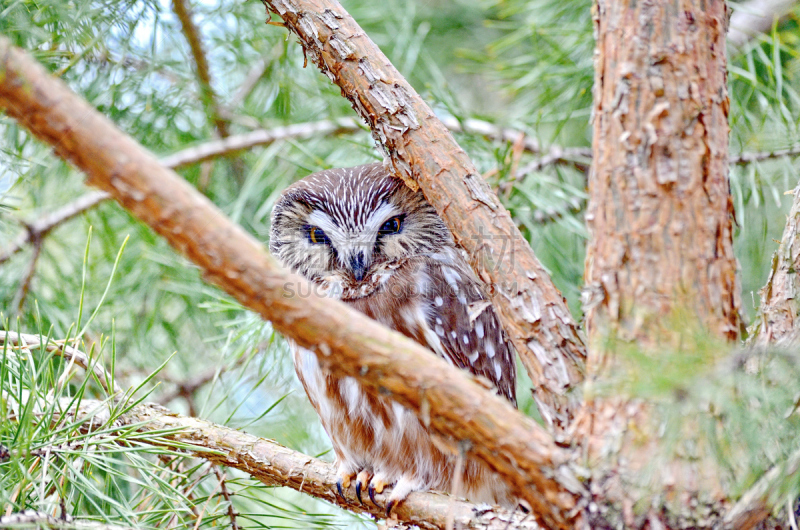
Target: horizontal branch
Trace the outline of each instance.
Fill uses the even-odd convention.
[[[43,141],[53,145],[55,152],[87,173],[89,184],[102,188],[203,270],[206,279],[220,286],[242,304],[272,321],[275,329],[316,353],[323,367],[340,376],[353,376],[372,392],[383,393],[418,414],[433,431],[452,438],[471,442],[469,452],[501,475],[549,527],[569,528],[583,487],[569,465],[569,452],[558,446],[545,430],[460,370],[436,357],[418,343],[386,328],[343,303],[320,296],[306,280],[280,267],[258,241],[227,219],[221,211],[184,180],[166,168],[156,158],[46,71],[26,53],[11,46],[7,39],[0,39],[0,107]],[[309,293],[308,297],[290,296],[289,287]]]
[[[48,337],[32,334],[22,334],[10,331],[0,330],[0,351],[5,343],[28,350],[42,348],[46,351],[54,353],[66,359],[69,363],[77,365],[86,371],[93,373],[100,385],[107,391],[111,390],[112,379],[100,364],[93,362],[87,354],[77,349],[67,345],[62,341],[49,340],[42,342]],[[62,377],[66,377],[71,370],[67,369]],[[118,393],[119,389],[114,386],[113,393]]]
[[[789,148],[772,151],[758,152],[745,152],[730,158],[730,164],[745,165],[756,162],[772,159],[800,156],[800,145]]]
[[[287,448],[275,442],[203,420],[179,415],[157,404],[143,404],[136,406],[121,416],[114,416],[113,427],[123,431],[136,424],[138,433],[154,432],[159,436],[137,438],[137,441],[159,447],[168,448],[192,446],[187,452],[194,456],[244,472],[270,486],[284,486],[325,501],[355,513],[367,514],[378,519],[385,517],[385,510],[369,502],[361,505],[352,491],[345,491],[346,498],[338,497],[336,484],[338,477],[334,465]],[[393,514],[401,521],[427,529],[446,529],[449,519],[462,529],[503,530],[507,528],[539,529],[533,519],[526,520],[523,514],[485,505],[477,506],[445,494],[428,492],[414,492],[393,510]],[[116,405],[94,400],[84,400],[77,409],[66,412],[77,420],[86,419],[88,429],[108,429],[111,409]],[[384,506],[392,490],[374,496],[377,503]]]
[[[9,530],[13,528],[28,528],[62,530],[136,530],[132,527],[96,521],[77,519],[67,515],[62,518],[43,513],[29,510],[23,512],[0,516],[0,528]]]

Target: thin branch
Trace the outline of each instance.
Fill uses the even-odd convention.
[[[45,513],[27,510],[19,513],[14,513],[0,517],[0,528],[6,529],[19,528],[45,528],[57,530],[135,530],[134,527],[125,526],[97,521],[76,519],[67,515],[63,518],[58,518]]]
[[[94,361],[85,353],[75,348],[65,345],[63,341],[50,340],[43,344],[42,339],[48,338],[39,335],[29,334],[22,334],[10,331],[0,331],[0,350],[6,343],[26,349],[44,348],[46,350],[62,357],[71,363],[77,365],[88,372],[92,372],[100,384],[107,392],[119,393],[117,386],[110,388],[109,383],[113,380],[99,362]]]
[[[173,10],[181,24],[182,30],[190,47],[200,85],[203,102],[220,137],[225,138],[230,135],[227,121],[221,117],[220,108],[218,104],[218,99],[213,89],[209,65],[203,47],[199,31],[193,21],[191,13],[186,0],[172,0]]]
[[[136,424],[138,433],[158,433],[153,438],[141,437],[137,441],[159,447],[173,449],[175,445],[192,447],[187,452],[193,456],[207,460],[215,465],[222,465],[242,471],[270,486],[284,486],[331,503],[355,513],[368,514],[376,518],[385,518],[385,509],[368,503],[362,505],[356,498],[354,491],[345,491],[346,499],[337,495],[336,483],[338,479],[334,465],[284,447],[275,442],[203,420],[179,415],[155,404],[141,404],[120,416],[113,416],[113,427],[122,431]],[[429,492],[417,492],[412,494],[392,512],[401,520],[428,529],[445,529],[448,513],[452,513],[457,524],[464,529],[503,529],[511,521],[511,528],[539,529],[533,521],[522,522],[524,515],[488,505],[477,506],[444,494]],[[87,431],[102,428],[108,433],[113,405],[101,401],[84,399],[80,406],[63,413],[76,420],[85,419]],[[387,490],[382,494],[376,494],[377,504],[384,505],[392,490]]]
[[[27,225],[27,230],[22,234],[6,249],[0,255],[0,264],[2,264],[32,241],[43,239],[50,231],[64,222],[92,208],[96,205],[110,197],[105,191],[92,191],[50,214],[43,217]]]
[[[228,108],[233,109],[237,108],[248,97],[264,74],[268,65],[266,58],[263,58],[259,60],[251,67],[239,88],[228,103]]]
[[[364,129],[355,119],[345,117],[260,130],[208,141],[176,152],[161,159],[162,164],[169,168],[179,168],[228,155],[233,153],[290,139],[303,139],[356,132]],[[110,197],[105,191],[92,191],[50,214],[27,225],[27,230],[0,254],[0,265],[6,261],[37,237],[43,238],[52,230],[61,224],[89,210]],[[552,145],[547,154],[530,163],[516,173],[517,180],[504,183],[499,188],[499,192],[506,192],[514,185],[520,182],[531,173],[553,164],[573,164],[581,171],[589,168],[574,158],[591,158],[591,151],[585,148],[565,148]],[[525,134],[520,131],[497,127],[485,121],[469,119],[460,122],[454,118],[444,118],[443,123],[452,131],[483,135],[487,138],[500,141],[511,141],[515,134]],[[742,165],[765,160],[786,157],[800,156],[800,145],[792,148],[767,152],[745,152],[731,159],[731,164]],[[566,209],[560,208],[534,215],[537,223],[545,224],[563,216]],[[529,152],[539,152],[539,143],[526,136],[523,144]],[[569,205],[569,212],[580,211],[584,206]]]
[[[354,119],[348,118],[337,119],[297,124],[269,129],[263,129],[203,143],[177,152],[162,159],[162,164],[169,168],[178,168],[259,146],[268,145],[280,140],[309,138],[319,136],[325,136],[362,130]]]
[[[41,252],[43,243],[41,238],[37,237],[33,239],[34,246],[32,255],[22,281],[12,303],[12,307],[16,308],[17,314],[21,313],[26,298],[29,291],[32,280],[36,270],[36,265]]]
[[[234,509],[230,494],[227,488],[225,473],[218,465],[211,465],[220,485],[220,491],[228,505],[228,513],[231,523],[231,530],[240,530],[236,520],[237,515]]]
[[[787,15],[797,4],[797,0],[751,0],[742,4],[737,5],[730,19],[730,27],[727,38],[728,44],[739,48],[751,40],[758,34],[770,31],[776,21]]]
[[[729,163],[739,165],[744,165],[760,161],[779,158],[800,156],[800,145],[780,150],[761,152],[745,152],[731,158]]]
[[[457,440],[471,442],[469,452],[499,474],[549,527],[570,528],[585,487],[569,466],[570,452],[558,446],[546,431],[458,368],[451,366],[414,341],[375,322],[349,306],[316,292],[309,282],[277,265],[259,242],[232,223],[211,202],[142,147],[46,71],[25,52],[11,46],[8,40],[0,37],[0,107],[39,138],[53,145],[55,153],[86,172],[89,184],[105,189],[121,204],[202,269],[207,280],[217,284],[243,304],[273,322],[275,329],[316,353],[323,368],[336,375],[354,377],[369,391],[386,395],[421,416],[432,431]],[[538,305],[525,310],[540,310]],[[310,293],[304,298],[297,292]]]
[[[392,171],[414,189],[420,188],[451,230],[457,242],[467,253],[476,275],[485,282],[501,320],[533,381],[534,396],[542,416],[557,436],[561,436],[581,405],[579,386],[584,376],[586,351],[580,329],[571,314],[565,300],[525,240],[509,214],[445,126],[339,3],[334,0],[263,0],[268,10],[279,15],[288,29],[297,36],[307,57],[338,86],[357,112],[369,125],[374,138],[380,142]]]

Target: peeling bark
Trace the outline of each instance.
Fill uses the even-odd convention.
[[[580,404],[579,392],[569,392],[583,381],[585,351],[582,336],[565,302],[505,209],[443,124],[358,25],[336,0],[263,0],[269,11],[281,16],[287,28],[297,35],[306,55],[339,87],[371,129],[376,142],[382,147],[391,167],[413,189],[420,188],[454,234],[457,243],[468,252],[472,267],[489,289],[493,303],[534,384],[534,396],[544,419],[557,435],[568,426]]]
[[[724,340],[736,340],[740,329],[739,288],[732,236],[733,207],[728,184],[728,99],[726,81],[726,6],[723,0],[681,0],[672,3],[613,0],[595,0],[596,37],[592,168],[589,183],[589,204],[586,217],[591,237],[587,250],[585,304],[589,342],[589,371],[592,377],[610,373],[625,360],[616,356],[614,344],[629,343],[653,355],[680,342],[682,334],[704,332]],[[594,395],[575,423],[575,437],[583,447],[592,472],[591,491],[606,502],[595,513],[595,524],[658,528],[714,527],[729,503],[715,460],[708,454],[686,455],[666,451],[650,404],[624,396]]]
[[[551,528],[569,528],[583,485],[568,464],[569,456],[546,431],[462,371],[446,363],[415,342],[384,327],[341,302],[318,296],[309,282],[277,265],[260,244],[224,216],[211,202],[173,172],[163,167],[159,160],[71,91],[60,81],[49,76],[28,54],[11,46],[8,40],[0,37],[0,107],[43,141],[53,145],[55,152],[87,173],[89,184],[100,187],[202,269],[207,280],[220,286],[244,305],[272,321],[275,328],[317,354],[322,366],[336,374],[354,377],[372,391],[389,396],[415,412],[436,432],[457,440],[469,441],[469,452],[497,471],[532,508],[538,519]],[[309,296],[289,295],[289,289],[301,290]]]
[[[668,317],[683,312],[713,335],[734,341],[740,329],[739,289],[732,243],[733,207],[728,185],[728,107],[725,46],[727,10],[723,0],[682,0],[676,3],[625,2],[616,0],[597,0],[595,28],[597,37],[595,86],[593,164],[589,184],[588,226],[591,234],[586,256],[587,308],[587,330],[593,346],[609,336],[636,342],[647,349],[670,335]]]

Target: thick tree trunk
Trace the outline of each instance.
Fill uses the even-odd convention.
[[[596,345],[610,335],[648,347],[664,339],[663,332],[671,332],[670,316],[683,316],[698,322],[712,334],[732,340],[739,336],[739,290],[732,244],[733,210],[728,181],[728,99],[726,83],[726,4],[720,0],[681,0],[675,3],[598,0],[595,25],[597,37],[594,115],[594,161],[590,178],[587,220],[591,235],[586,257],[586,280],[588,289],[587,328],[591,343]]]
[[[736,340],[740,325],[737,268],[732,239],[733,208],[728,185],[728,100],[726,82],[726,4],[720,0],[680,0],[676,2],[597,0],[595,16],[596,37],[593,142],[593,163],[589,184],[589,204],[586,217],[591,236],[586,259],[586,321],[589,340],[588,371],[593,377],[607,375],[623,361],[611,355],[621,343],[630,343],[654,356],[678,343],[684,335],[700,331],[725,340]],[[607,502],[589,518],[592,525],[679,528],[710,525],[708,515],[725,508],[728,500],[712,458],[684,459],[665,450],[648,404],[623,396],[611,398],[600,394],[588,402],[575,425],[576,440],[584,446],[592,473],[593,493]]]

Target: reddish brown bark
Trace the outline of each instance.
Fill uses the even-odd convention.
[[[565,302],[503,206],[443,124],[358,25],[335,0],[262,0],[270,11],[281,16],[287,28],[297,35],[306,55],[340,88],[355,110],[368,124],[395,171],[413,188],[419,186],[452,231],[457,241],[470,255],[473,269],[489,288],[493,303],[534,384],[534,396],[543,417],[558,433],[569,424],[580,403],[579,392],[568,392],[583,381],[585,354],[582,336]]]
[[[590,195],[587,220],[591,235],[586,257],[586,280],[588,289],[587,330],[593,345],[610,335],[637,342],[644,347],[655,345],[670,329],[670,317],[683,313],[716,336],[735,340],[739,330],[739,290],[732,244],[732,206],[727,175],[728,138],[725,39],[727,19],[726,4],[720,0],[681,0],[675,3],[598,0],[596,23],[597,44],[595,85],[593,164],[589,184]]]
[[[277,330],[317,353],[321,364],[335,374],[353,376],[375,392],[382,392],[414,411],[435,431],[458,440],[470,440],[470,452],[496,470],[533,508],[537,518],[553,528],[569,528],[582,485],[568,465],[568,453],[556,445],[549,433],[463,372],[436,357],[415,342],[384,327],[342,303],[316,295],[310,283],[278,266],[261,244],[231,222],[214,205],[152,155],[73,93],[60,81],[49,76],[29,55],[9,45],[8,39],[0,38],[0,107],[39,138],[54,146],[55,152],[87,173],[89,183],[105,190],[134,215],[148,224],[175,248],[200,267],[208,280],[220,286],[244,305],[272,321]],[[301,290],[309,296],[289,295],[289,288],[296,294]]]

